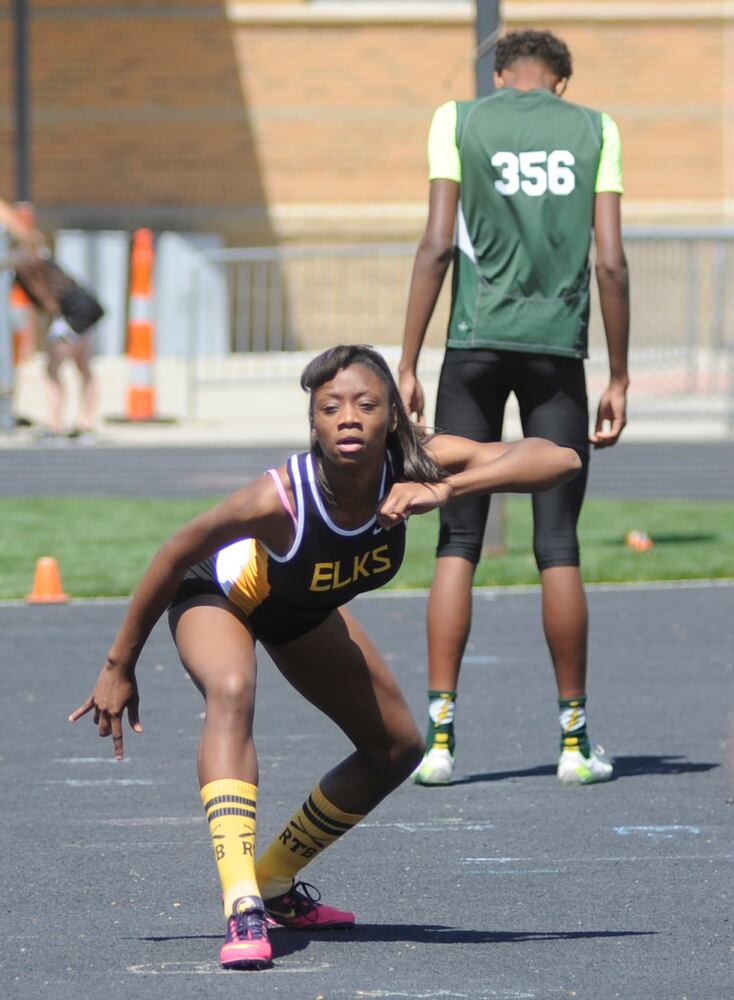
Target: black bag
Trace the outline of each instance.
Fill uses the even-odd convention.
[[[61,314],[77,334],[84,333],[104,315],[104,310],[93,294],[70,277],[51,257],[25,251],[15,253],[13,261],[16,279],[29,297],[37,306],[54,314]]]
[[[98,301],[88,290],[74,282],[72,286],[67,289],[59,298],[60,311],[75,333],[80,334],[86,331],[104,315],[104,310]]]

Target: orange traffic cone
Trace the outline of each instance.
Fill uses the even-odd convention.
[[[37,560],[32,593],[28,594],[25,599],[27,603],[63,603],[70,600],[70,596],[62,591],[59,567],[56,559],[52,557],[42,557]]]
[[[634,530],[627,533],[625,537],[625,545],[634,551],[643,552],[648,551],[654,547],[654,540],[644,531]]]
[[[15,281],[11,286],[10,297],[10,322],[12,333],[13,362],[16,367],[27,360],[32,355],[35,345],[35,312],[33,304],[26,291]],[[35,218],[32,204],[28,202],[20,202],[15,205],[17,213],[26,225],[32,229],[35,225]]]
[[[154,341],[153,318],[153,293],[152,278],[154,258],[153,235],[150,229],[143,228],[135,231],[132,244],[130,294],[128,332],[128,357],[130,364],[130,382],[127,395],[127,419],[131,421],[153,421],[155,417],[155,393],[153,384]]]

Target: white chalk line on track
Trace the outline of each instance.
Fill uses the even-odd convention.
[[[106,853],[111,853],[116,851],[149,850],[153,843],[150,839],[143,841],[127,841],[119,843],[106,842],[102,843],[91,842],[82,844],[75,842],[66,842],[59,845],[66,850],[99,851]],[[191,847],[192,841],[188,839],[183,841],[160,840],[155,838],[155,849],[159,850],[163,848],[174,848],[183,849]],[[202,838],[202,844],[207,842]]]
[[[120,786],[126,787],[129,786],[151,786],[156,783],[150,779],[117,779],[113,778],[101,779],[72,779],[53,779],[45,780],[42,784],[49,785],[61,784],[70,787]]]
[[[117,827],[173,826],[187,825],[192,824],[200,825],[206,821],[203,812],[201,815],[181,817],[139,817],[98,819],[94,821],[98,825],[105,825]]]
[[[542,859],[543,863],[557,864],[559,868],[541,870],[550,873],[557,873],[563,870],[565,866],[581,864],[606,864],[633,863],[694,861],[707,863],[715,861],[730,862],[734,857],[733,853],[709,854],[652,854],[644,856],[606,856]],[[537,864],[542,860],[530,857],[522,858],[469,858],[459,859],[459,864],[467,866],[472,865],[502,865],[522,863]],[[472,874],[482,873],[491,875],[508,874],[531,873],[530,870],[505,868],[495,871],[488,871],[481,867],[472,870]]]
[[[232,971],[223,968],[216,962],[183,962],[165,962],[158,964],[144,964],[128,966],[126,971],[131,974],[142,975],[222,975],[233,976]],[[270,969],[262,970],[258,975],[258,979],[262,976],[271,976],[281,974],[288,974],[321,973],[331,970],[332,966],[328,963],[323,963],[304,965],[287,965],[287,958],[279,958],[276,965]]]
[[[83,764],[95,764],[99,763],[106,764],[110,764],[116,767],[122,764],[126,765],[130,763],[130,758],[124,758],[120,761],[111,756],[101,757],[77,757],[53,758],[51,762],[55,764],[70,764],[74,765]]]
[[[340,989],[327,991],[330,997],[341,996],[350,997],[356,1000],[447,1000],[522,1000],[535,1000],[539,995],[535,991],[519,990],[489,990],[482,988],[475,990],[416,989],[412,990],[360,989],[351,988],[346,990]],[[233,973],[212,962],[168,962],[158,964],[144,964],[128,966],[126,971],[131,974],[152,976],[169,975],[225,975],[232,977]],[[288,958],[278,958],[272,968],[261,971],[257,976],[271,977],[286,974],[322,973],[331,970],[332,966],[327,963],[304,965],[288,965]],[[567,992],[561,990],[549,992],[544,990],[542,996],[568,996]]]
[[[449,817],[430,821],[394,821],[364,820],[353,829],[355,833],[368,829],[397,829],[407,833],[428,832],[482,832],[496,828],[496,824],[483,820]],[[677,824],[665,826],[612,826],[611,831],[620,836],[639,835],[647,841],[655,844],[670,840],[683,834],[698,836],[707,832],[704,827]],[[204,815],[193,814],[184,816],[164,816],[98,818],[96,824],[124,828],[194,825],[204,825]],[[535,860],[529,857],[493,857],[484,856],[464,859],[465,862],[503,863]],[[598,859],[590,857],[584,860],[593,861]],[[615,857],[608,860],[625,860]]]
[[[382,828],[397,829],[403,832],[413,833],[426,832],[440,833],[453,832],[483,832],[495,829],[495,824],[487,821],[475,821],[449,818],[430,821],[413,822],[409,821],[363,821],[353,828],[357,831],[373,828]]]
[[[359,1000],[392,1000],[392,998],[407,998],[411,1000],[439,1000],[446,997],[450,1000],[494,1000],[534,1000],[540,996],[535,992],[508,990],[497,991],[484,989],[467,992],[463,991],[438,989],[427,991],[400,991],[382,990],[330,991],[330,996],[336,996],[340,995],[353,997]],[[562,996],[569,996],[568,992],[563,990],[549,992],[545,989],[542,995],[546,997],[555,995]]]

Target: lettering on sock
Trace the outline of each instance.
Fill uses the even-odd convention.
[[[225,914],[228,918],[237,899],[248,909],[250,902],[258,897],[258,886],[255,874],[254,855],[256,828],[256,786],[238,779],[216,779],[201,788],[201,797],[209,825],[214,855],[221,884]]]
[[[309,859],[316,855],[326,844],[324,843],[317,847],[310,846],[298,836],[294,835],[290,829],[286,828],[282,832],[279,837],[280,842],[288,849],[291,854],[295,854],[304,859]],[[298,829],[292,820],[290,825]],[[307,831],[302,832],[308,837]],[[313,837],[314,843],[319,843]]]
[[[310,840],[319,851],[325,848],[329,842],[326,837],[318,837],[311,831],[306,828],[300,817],[297,817],[292,820],[290,825],[296,829],[299,833]]]

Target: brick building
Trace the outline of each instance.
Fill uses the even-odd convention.
[[[244,244],[307,239],[413,239],[424,220],[426,195],[425,138],[433,108],[444,100],[474,96],[474,3],[463,0],[247,2],[243,0],[96,1],[35,0],[31,3],[32,193],[43,228],[161,228],[220,231],[230,243]],[[549,27],[566,39],[574,55],[575,71],[566,97],[607,110],[620,124],[624,143],[627,221],[731,223],[734,216],[734,3],[675,0],[567,0],[504,0],[500,8],[505,27]],[[0,62],[0,194],[14,197],[12,59]],[[12,53],[12,3],[0,0],[0,50]]]

